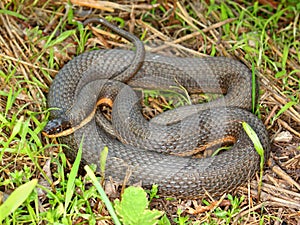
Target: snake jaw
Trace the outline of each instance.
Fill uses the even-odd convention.
[[[51,138],[65,136],[71,133],[70,132],[69,130],[73,128],[72,127],[70,121],[66,119],[61,117],[62,118],[56,118],[52,120],[49,121],[44,128],[42,132],[44,135]]]

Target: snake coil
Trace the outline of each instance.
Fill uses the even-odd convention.
[[[137,38],[102,19],[86,21],[88,22],[100,22],[122,36],[134,42],[136,47],[136,52],[125,50],[99,50],[81,54],[65,65],[56,76],[50,88],[48,99],[48,107],[60,109],[51,112],[51,117],[56,121],[62,118],[72,120],[71,125],[81,122],[87,115],[92,115],[89,121],[70,135],[61,138],[60,141],[71,147],[65,151],[70,158],[75,158],[79,144],[83,139],[83,148],[82,163],[99,165],[101,152],[106,145],[109,150],[106,162],[105,177],[111,177],[116,181],[122,182],[129,170],[130,175],[127,183],[131,184],[142,181],[143,186],[150,187],[153,183],[158,184],[160,193],[171,196],[196,198],[204,195],[206,191],[213,195],[219,195],[232,190],[250,179],[259,168],[259,157],[251,141],[241,126],[241,121],[247,122],[257,134],[265,151],[265,157],[268,156],[270,148],[268,135],[264,125],[257,117],[250,112],[252,100],[251,92],[252,86],[251,71],[242,63],[232,59],[221,57],[193,58],[168,57],[156,54],[145,53],[143,45]],[[131,87],[166,90],[179,84],[186,88],[190,92],[217,93],[225,95],[208,103],[185,106],[163,113],[151,121],[147,121],[141,117],[138,106],[139,98]],[[91,114],[105,85],[112,81],[124,82],[117,91],[116,98],[113,104],[113,120],[111,125],[119,137],[113,137],[104,130],[100,122],[102,117],[99,111]],[[181,149],[204,149],[216,140],[222,139],[229,136],[234,138],[235,142],[231,149],[213,157],[199,159],[192,157],[180,157]],[[53,127],[51,120],[44,130],[47,134]],[[125,140],[123,144],[119,139]]]

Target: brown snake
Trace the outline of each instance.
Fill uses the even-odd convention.
[[[85,125],[79,126],[73,134],[61,138],[61,142],[71,146],[66,151],[67,155],[74,159],[81,140],[83,139],[83,147],[82,164],[99,164],[100,153],[106,145],[109,150],[106,162],[105,177],[112,177],[115,181],[122,182],[126,176],[126,172],[130,172],[128,183],[132,184],[141,181],[144,186],[148,187],[158,183],[159,191],[165,195],[181,197],[195,197],[202,196],[206,191],[213,195],[219,195],[229,191],[244,183],[253,176],[259,168],[260,159],[251,141],[241,126],[242,121],[247,122],[254,130],[258,136],[265,151],[265,157],[269,155],[270,146],[267,132],[261,121],[250,112],[252,99],[251,94],[252,84],[251,71],[241,62],[231,59],[222,57],[190,58],[168,57],[156,54],[146,54],[144,59],[143,49],[134,36],[109,24],[105,20],[100,19],[87,22],[99,22],[108,26],[117,33],[135,43],[136,47],[136,52],[124,50],[100,50],[82,54],[75,58],[63,67],[54,79],[49,92],[48,101],[49,107],[60,109],[51,112],[52,119],[44,130],[49,135],[54,126],[59,134],[61,122],[67,121],[70,129],[86,118],[92,115]],[[140,110],[140,98],[130,87],[153,89],[170,89],[178,84],[182,85],[190,92],[215,93],[224,94],[224,96],[208,103],[185,106],[163,113],[150,121],[146,121],[142,116]],[[111,128],[118,138],[109,135],[105,129],[101,112],[97,111],[95,117],[93,113],[97,101],[103,96],[103,90],[107,91],[108,87],[117,92],[113,103]],[[219,141],[228,137],[232,137],[235,141],[231,149],[209,158],[180,157],[183,151],[189,151],[188,155],[193,155],[209,147],[219,147]],[[117,83],[118,88],[113,87]]]

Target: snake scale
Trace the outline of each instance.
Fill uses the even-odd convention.
[[[193,198],[202,196],[207,192],[213,195],[219,195],[231,191],[251,178],[259,168],[260,159],[250,139],[242,128],[241,122],[245,121],[252,127],[258,136],[265,151],[265,157],[269,155],[270,146],[267,132],[263,124],[255,115],[250,112],[252,99],[251,95],[252,83],[251,72],[245,65],[238,61],[223,57],[186,58],[162,56],[157,54],[145,53],[142,45],[134,36],[102,20],[95,21],[109,27],[117,33],[135,43],[136,51],[111,49],[112,50],[97,50],[82,54],[76,57],[64,66],[55,77],[49,91],[48,100],[48,107],[60,109],[51,111],[52,119],[66,118],[77,124],[91,113],[87,110],[91,110],[102,95],[102,90],[109,91],[110,87],[115,92],[114,83],[121,83],[113,100],[112,121],[108,126],[113,129],[117,136],[113,136],[106,131],[101,113],[98,109],[95,115],[84,125],[71,134],[60,138],[61,142],[67,144],[70,148],[66,149],[66,154],[74,160],[81,141],[83,150],[82,163],[99,165],[100,154],[106,145],[109,149],[105,167],[105,178],[112,177],[114,181],[122,182],[127,174],[129,174],[128,185],[142,181],[142,186],[149,187],[153,184],[158,184],[159,192],[167,196],[185,197]],[[215,93],[224,94],[224,96],[207,103],[183,106],[163,113],[149,121],[143,118],[140,111],[140,96],[132,88],[140,88],[167,90],[179,85],[185,87],[188,92]],[[234,137],[235,142],[230,150],[221,153],[213,157],[203,158],[192,157],[194,153],[227,136]],[[181,157],[183,150],[189,152],[189,156]],[[51,125],[51,120],[45,130]]]

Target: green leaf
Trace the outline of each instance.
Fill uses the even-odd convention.
[[[112,205],[107,196],[105,193],[105,192],[101,185],[98,181],[95,175],[91,169],[87,164],[84,168],[88,175],[92,181],[93,185],[95,186],[101,197],[101,198],[110,214],[115,225],[121,225]]]
[[[157,184],[153,184],[151,189],[150,191],[146,191],[149,195],[149,202],[151,202],[153,198],[159,198],[158,194],[157,196],[158,190],[158,186]]]
[[[82,148],[84,136],[81,141],[77,155],[72,167],[72,169],[71,169],[67,184],[65,200],[65,204],[64,217],[66,217],[67,209],[68,207],[74,192],[75,186],[75,181],[78,171],[80,164],[82,153]]]
[[[158,220],[158,225],[171,225],[171,224],[166,214],[165,213],[159,221]]]
[[[4,14],[16,17],[17,18],[21,19],[25,21],[26,21],[29,19],[20,14],[16,12],[5,9],[1,9],[0,12],[0,14]]]
[[[282,68],[284,69],[286,67],[286,63],[288,58],[290,47],[288,45],[284,45],[284,47],[282,56],[281,60],[282,58]]]
[[[10,143],[14,138],[17,134],[19,134],[20,131],[23,125],[23,122],[24,118],[22,115],[20,118],[16,123],[14,127],[10,137],[7,142],[8,143]]]
[[[221,19],[224,20],[228,19],[229,8],[224,4],[226,3],[221,3]],[[228,35],[230,31],[230,27],[228,23],[224,25],[224,29],[226,34]]]
[[[101,174],[104,179],[105,176],[105,171],[106,163],[108,152],[108,148],[106,145],[102,151],[101,150],[100,157],[100,168]]]
[[[120,17],[107,16],[104,18],[110,22],[115,21],[120,23],[120,28],[123,28],[125,26],[125,22],[124,19],[123,19]]]
[[[259,197],[260,196],[262,183],[263,169],[264,164],[265,160],[264,155],[264,150],[259,139],[257,135],[250,125],[245,122],[242,122],[242,125],[245,131],[253,143],[254,145],[255,150],[256,150],[260,157],[260,178],[258,188],[258,195]]]
[[[275,78],[280,78],[288,73],[287,72],[286,70],[281,70],[283,71],[280,71],[275,74]]]
[[[0,207],[0,223],[11,213],[15,211],[28,197],[31,193],[37,184],[38,182],[37,178],[32,180],[18,187],[7,199]]]
[[[56,39],[50,42],[48,47],[57,45],[58,44],[62,42],[67,38],[72,35],[76,33],[76,31],[74,30],[68,30],[63,32],[62,32]]]
[[[245,131],[253,143],[256,150],[260,156],[261,157],[265,156],[264,155],[264,151],[260,141],[257,135],[250,125],[248,123],[244,122],[242,122],[242,125]]]
[[[163,214],[163,212],[156,210],[151,210],[147,209],[149,203],[147,199],[147,195],[145,191],[140,187],[129,187],[125,189],[125,190],[122,196],[122,201],[115,200],[115,207],[117,214],[121,217],[121,221],[122,221],[124,225],[152,225],[157,224],[158,220]]]
[[[291,107],[297,104],[297,103],[293,101],[289,101],[291,102],[286,103],[278,112],[274,117],[272,121],[273,122],[283,113]]]
[[[214,213],[217,217],[221,218],[225,218],[227,215],[228,214],[227,211],[225,211],[221,210],[223,211],[218,211]]]

